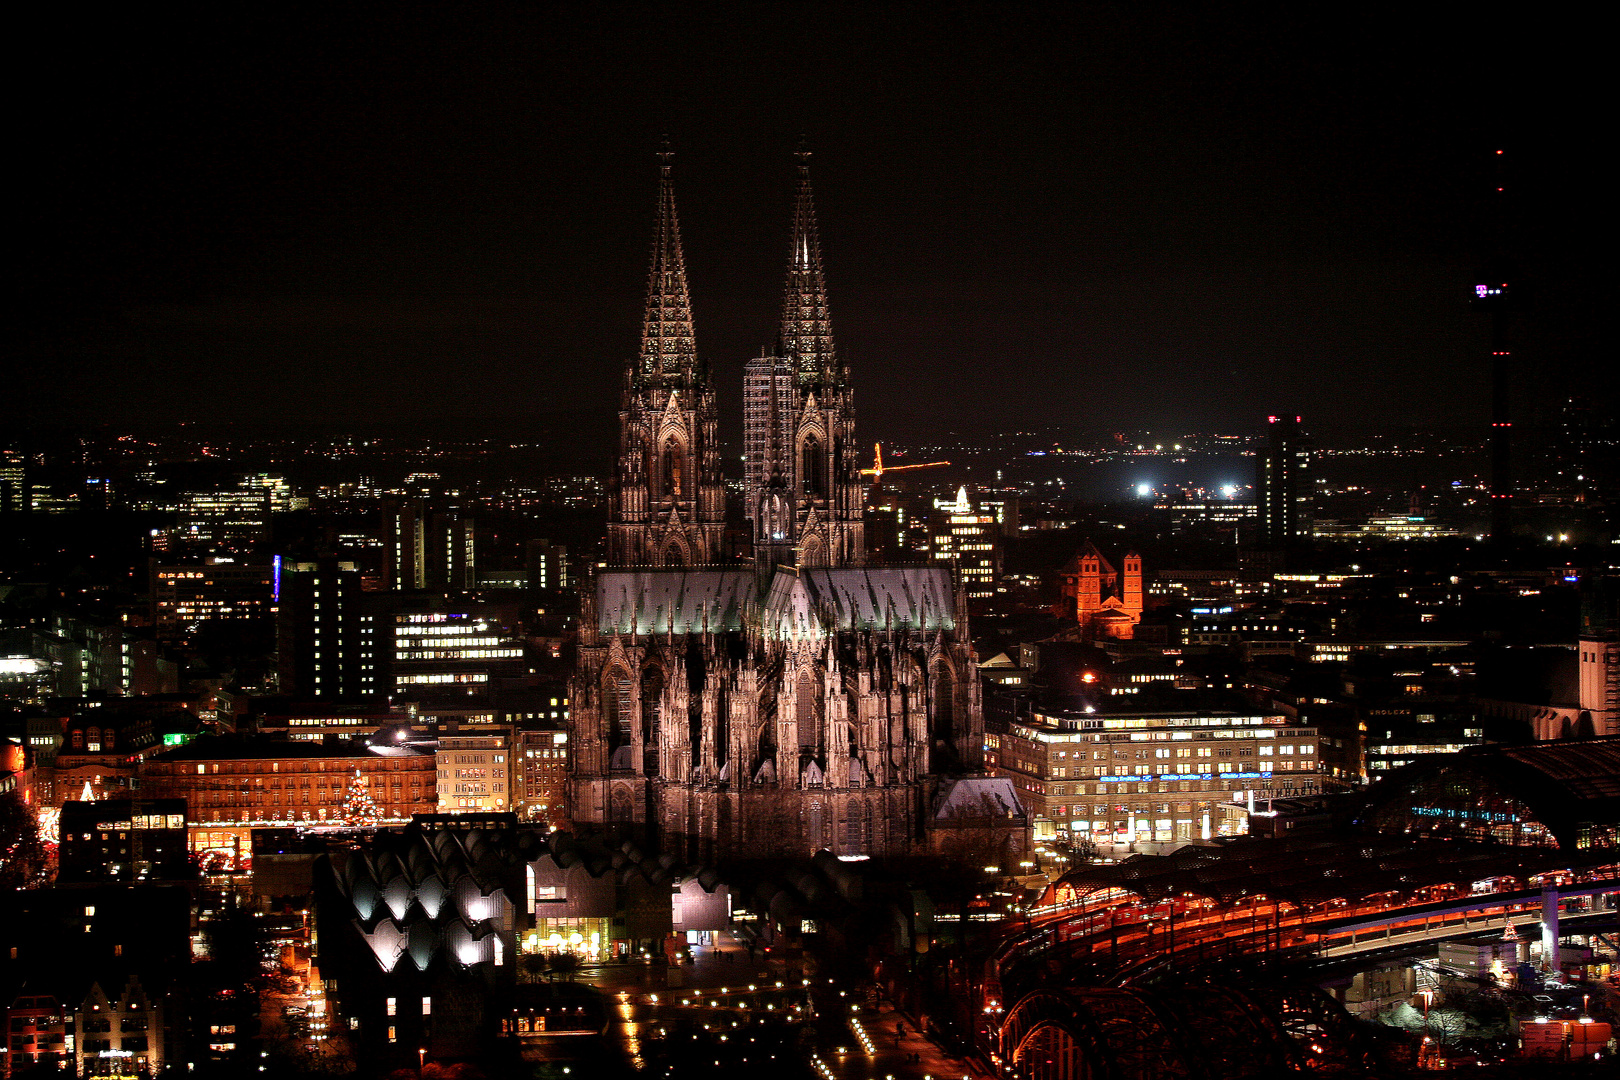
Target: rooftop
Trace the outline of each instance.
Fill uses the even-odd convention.
[[[189,744],[155,756],[152,760],[160,762],[243,760],[367,758],[380,756],[380,750],[360,741],[289,741],[221,736],[204,736]],[[388,756],[432,757],[432,750],[407,745],[386,748]]]

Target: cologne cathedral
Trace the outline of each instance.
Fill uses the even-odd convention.
[[[799,159],[779,341],[774,354],[749,363],[749,378],[766,380],[761,416],[751,417],[744,445],[753,558],[724,560],[725,508],[715,386],[697,350],[668,155],[663,156],[640,354],[622,374],[618,463],[609,499],[607,562],[586,590],[574,684],[573,817],[579,827],[642,838],[685,858],[799,856],[825,848],[841,855],[899,855],[925,850],[952,826],[1026,821],[1009,784],[980,776],[982,719],[975,661],[967,635],[965,602],[947,565],[873,566],[864,555],[863,482],[856,450],[851,369],[834,347],[806,154]]]

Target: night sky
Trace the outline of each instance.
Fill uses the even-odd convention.
[[[1610,182],[1596,167],[1613,128],[1599,35],[1525,7],[1449,6],[1445,23],[1414,20],[1421,7],[1210,5],[1166,12],[1157,5],[441,5],[221,10],[66,9],[16,44],[33,68],[16,127],[22,318],[13,353],[9,422],[231,421],[268,426],[312,423],[512,426],[563,410],[614,411],[617,373],[637,348],[660,135],[671,136],[700,351],[714,364],[729,422],[737,422],[742,361],[773,342],[785,260],[795,144],[809,139],[837,339],[855,367],[863,436],[900,438],[1044,423],[1252,430],[1267,411],[1300,410],[1317,429],[1485,424],[1485,321],[1464,302],[1484,252],[1481,205],[1503,148],[1517,205],[1510,244],[1535,304],[1519,326],[1525,402],[1544,406],[1556,389],[1602,381],[1614,357],[1596,322],[1612,288]]]

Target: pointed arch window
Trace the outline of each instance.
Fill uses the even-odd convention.
[[[684,454],[680,443],[673,435],[666,439],[663,449],[663,494],[667,496],[680,497],[683,493],[685,478],[683,474]]]
[[[822,744],[822,718],[817,700],[815,679],[808,669],[799,674],[796,687],[795,715],[800,749],[813,754],[819,752]]]
[[[945,664],[941,663],[935,667],[932,680],[931,693],[933,707],[933,739],[949,741],[955,736],[955,686],[950,670]]]
[[[828,817],[821,802],[815,801],[810,804],[805,820],[805,837],[813,851],[830,846],[828,842],[829,824]]]
[[[661,735],[661,711],[664,683],[663,671],[655,666],[650,666],[644,671],[641,683],[641,707],[649,762],[656,762],[656,755]]]
[[[631,681],[627,678],[610,678],[605,689],[603,705],[606,725],[609,735],[619,743],[629,741],[633,708],[632,703]]]
[[[808,435],[802,444],[802,462],[801,475],[803,479],[803,490],[805,495],[814,497],[825,495],[825,481],[823,457],[819,441],[815,435]]]

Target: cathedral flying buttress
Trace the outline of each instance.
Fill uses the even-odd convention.
[[[859,471],[849,370],[834,349],[807,165],[801,153],[780,338],[774,354],[749,363],[745,449],[755,556],[751,563],[719,561],[724,508],[715,438],[716,408],[707,368],[697,361],[667,155],[661,167],[659,211],[641,354],[624,374],[619,461],[610,506],[608,558],[583,597],[578,663],[572,683],[572,815],[578,827],[632,835],[689,858],[807,855],[823,848],[845,855],[897,855],[923,849],[933,806],[961,806],[954,780],[981,768],[983,732],[976,664],[967,633],[966,599],[948,566],[869,566],[864,549],[864,488]],[[1018,805],[1010,785],[995,806]]]

